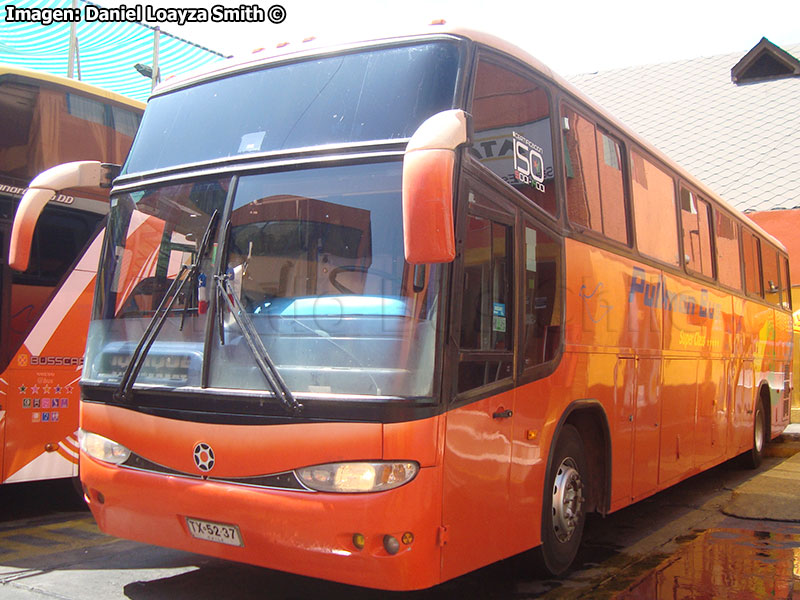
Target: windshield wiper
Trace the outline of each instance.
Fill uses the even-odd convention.
[[[298,415],[302,409],[302,405],[294,397],[271,359],[267,350],[252,321],[245,311],[235,291],[231,288],[228,274],[214,276],[217,289],[218,303],[220,298],[224,301],[242,333],[244,339],[252,353],[259,369],[262,373],[274,395],[291,415]],[[224,337],[221,331],[221,340],[224,344]],[[221,312],[221,308],[217,305],[217,310]],[[224,324],[220,323],[220,328],[224,327]]]
[[[133,385],[155,340],[160,332],[172,307],[184,288],[187,282],[196,280],[201,263],[207,252],[218,218],[218,211],[215,210],[210,219],[199,246],[194,263],[189,267],[182,265],[180,271],[167,290],[152,317],[133,353],[114,395],[115,400],[125,402],[129,400]],[[185,309],[181,321],[181,329],[185,315]]]

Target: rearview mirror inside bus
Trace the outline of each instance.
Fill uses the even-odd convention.
[[[447,110],[430,117],[417,130],[409,141],[404,156],[402,194],[405,259],[411,264],[450,263],[455,257],[455,243],[453,206],[454,174],[456,151],[458,147],[468,142],[470,117],[464,110]]]

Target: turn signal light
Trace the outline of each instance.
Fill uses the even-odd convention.
[[[355,533],[352,538],[353,544],[357,550],[362,550],[365,546],[366,540],[364,535],[359,533]]]

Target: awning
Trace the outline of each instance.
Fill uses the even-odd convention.
[[[151,88],[151,80],[141,75],[133,66],[139,63],[152,66],[156,29],[137,22],[86,22],[82,17],[76,26],[78,50],[73,76],[85,82],[143,101],[148,98]],[[46,25],[34,22],[9,22],[4,20],[0,32],[0,61],[11,64],[63,76],[68,76],[70,24],[65,22]],[[221,54],[164,32],[158,32],[158,62],[162,80],[172,75],[179,75],[225,57]],[[15,0],[12,5],[18,9],[72,9],[72,0]],[[86,4],[97,4],[81,0],[76,3],[83,17]]]

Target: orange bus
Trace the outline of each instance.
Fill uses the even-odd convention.
[[[128,151],[145,105],[92,86],[48,74],[0,64],[0,247],[2,254],[0,269],[0,478],[3,483],[77,476],[79,380],[91,308],[94,278],[100,250],[99,228],[108,211],[108,191],[99,189],[76,192],[69,190],[43,200],[48,203],[32,233],[29,264],[20,272],[10,270],[7,254],[13,221],[24,192],[38,173],[66,161],[99,157],[110,162],[121,163]]]
[[[87,501],[102,531],[116,536],[361,586],[397,590],[429,587],[510,555],[536,547],[547,569],[559,575],[572,565],[588,512],[608,514],[736,455],[757,464],[766,442],[789,423],[791,321],[787,253],[777,241],[522,50],[484,33],[436,24],[414,35],[329,46],[308,42],[160,86],[151,98],[122,173],[114,183],[81,387],[81,477]]]

